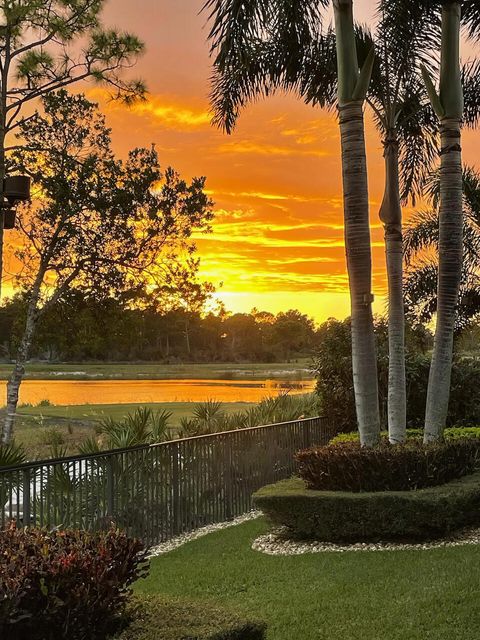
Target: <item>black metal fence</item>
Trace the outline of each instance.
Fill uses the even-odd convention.
[[[34,462],[0,469],[0,527],[13,519],[22,525],[54,526],[93,529],[104,528],[113,522],[150,546],[205,525],[228,520],[245,513],[251,509],[251,494],[263,485],[289,477],[295,470],[294,453],[313,444],[325,444],[332,434],[325,418],[315,417],[301,420],[177,440],[148,446]]]

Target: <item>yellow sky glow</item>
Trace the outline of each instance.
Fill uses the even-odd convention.
[[[211,126],[208,97],[211,68],[207,42],[206,15],[199,13],[204,0],[181,2],[174,0],[108,0],[104,17],[105,23],[133,31],[145,41],[148,50],[131,74],[145,78],[150,92],[147,102],[129,108],[105,100],[102,92],[90,85],[85,87],[91,97],[97,99],[106,113],[117,152],[124,154],[128,149],[155,143],[163,166],[173,165],[185,178],[206,175],[208,192],[217,204],[212,235],[200,235],[196,240],[202,261],[201,276],[220,286],[216,295],[231,311],[250,311],[252,307],[275,312],[295,307],[321,321],[330,316],[344,317],[350,313],[344,251],[339,128],[334,114],[303,104],[292,95],[279,95],[260,101],[245,109],[233,134],[229,136]],[[383,163],[381,143],[368,112],[366,137],[369,169],[375,309],[379,313],[384,312],[386,284],[383,234],[377,213],[382,199]],[[474,165],[480,140],[478,132],[466,132],[464,143],[465,160]],[[355,7],[358,21],[371,22],[373,13],[371,0],[357,0]],[[464,48],[464,56],[471,55],[474,50]]]

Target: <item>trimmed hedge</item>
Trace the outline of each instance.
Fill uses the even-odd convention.
[[[414,491],[357,493],[309,490],[301,478],[293,478],[264,487],[253,495],[254,506],[263,512],[275,527],[283,527],[287,537],[319,540],[329,542],[344,542],[402,540],[427,540],[443,537],[465,526],[480,525],[480,471],[442,485]]]
[[[393,445],[384,440],[376,447],[362,447],[358,441],[310,448],[296,453],[295,459],[298,464],[298,474],[307,484],[308,489],[332,491],[370,492],[377,491],[409,491],[444,484],[454,479],[473,473],[479,469],[480,451],[480,439],[465,438],[424,445],[420,440],[412,439],[401,445]]]
[[[467,438],[480,438],[480,427],[449,427],[444,430],[444,439],[447,440]],[[340,433],[330,440],[329,444],[340,444],[348,442],[359,442],[359,434],[357,430],[353,432],[345,433]],[[423,439],[423,429],[407,429],[406,431],[407,439]],[[388,432],[386,430],[380,434],[382,438],[388,439]]]
[[[115,640],[264,640],[266,628],[264,623],[247,620],[235,613],[219,608],[208,605],[177,600],[161,597],[137,597],[131,603],[129,613],[131,622],[121,633],[115,636]]]

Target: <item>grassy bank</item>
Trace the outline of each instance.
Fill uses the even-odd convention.
[[[307,379],[312,377],[308,370],[310,360],[306,359],[301,359],[292,363],[245,363],[193,364],[123,363],[77,363],[59,364],[39,363],[28,363],[26,370],[26,379],[47,380],[51,379],[60,380],[124,379],[130,380],[146,379],[241,379],[269,377]],[[0,367],[0,379],[8,379],[12,366],[2,363]]]
[[[212,601],[217,604],[232,607],[268,623],[268,640],[357,640],[364,637],[371,640],[477,640],[480,621],[480,610],[478,606],[478,573],[480,566],[480,549],[473,546],[417,551],[332,553],[285,557],[266,556],[250,549],[251,540],[267,529],[263,520],[259,520],[209,535],[166,555],[153,559],[150,578],[137,584],[137,591],[143,593],[159,593]]]
[[[155,412],[164,410],[172,412],[171,427],[177,427],[181,418],[190,416],[196,403],[180,402],[176,403],[90,405],[49,406],[23,407],[19,409],[15,433],[15,441],[24,445],[29,457],[34,458],[47,458],[51,456],[52,446],[56,439],[61,446],[66,448],[68,454],[77,453],[78,447],[83,441],[95,434],[95,429],[101,421],[110,418],[117,420],[124,418],[127,414],[132,413],[139,407],[149,407]],[[224,412],[231,413],[245,410],[253,406],[253,403],[224,403]]]

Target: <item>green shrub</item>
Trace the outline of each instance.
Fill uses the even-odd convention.
[[[318,397],[314,394],[291,395],[287,393],[283,393],[275,397],[266,398],[256,405],[246,410],[229,414],[225,413],[223,404],[209,401],[195,405],[192,418],[183,417],[180,421],[179,437],[185,437],[203,435],[211,433],[240,429],[281,422],[293,421],[302,418],[314,417],[321,413]]]
[[[444,439],[447,440],[467,438],[480,438],[480,427],[451,427],[444,430]],[[350,442],[359,442],[359,435],[358,430],[354,432],[338,434],[328,442],[333,445]],[[423,429],[407,429],[406,434],[408,439],[423,439]],[[388,440],[388,431],[381,432],[381,437]]]
[[[356,424],[351,356],[351,337],[350,322],[331,319],[320,327],[318,334],[318,345],[314,359],[317,381],[316,391],[319,396],[322,412],[336,428],[340,432],[350,432]],[[414,428],[423,427],[430,362],[431,334],[423,327],[406,328],[407,427]],[[474,426],[480,424],[480,395],[478,391],[478,381],[480,377],[480,360],[462,357],[457,353],[453,365],[449,409],[447,421],[448,425],[465,426]],[[388,331],[385,321],[378,319],[374,322],[377,341],[378,363],[379,399],[382,424],[387,425],[388,372]]]
[[[170,438],[170,430],[169,423],[172,413],[164,410],[155,413],[149,407],[140,407],[133,413],[128,413],[121,421],[110,417],[104,420],[95,427],[95,432],[100,438],[89,437],[79,447],[79,453],[84,454],[94,454],[102,450],[119,449],[163,442]]]
[[[37,405],[39,407],[49,407],[53,406],[53,403],[48,399],[41,399]]]
[[[118,618],[124,611],[130,585],[145,574],[145,564],[141,543],[113,529],[107,532],[93,533],[76,530],[50,531],[34,528],[17,529],[13,524],[0,532],[0,637],[21,640],[81,640],[103,638],[112,631]]]
[[[329,542],[343,542],[405,540],[421,541],[443,537],[463,527],[480,525],[480,473],[475,473],[439,486],[422,489],[417,491],[364,493],[317,491],[307,489],[303,479],[293,478],[264,487],[253,495],[254,506],[261,510],[275,527],[282,527],[286,536],[294,538],[319,540]]]
[[[129,608],[131,622],[121,633],[115,636],[115,640],[265,640],[265,625],[259,622],[249,621],[238,615],[209,605],[188,602],[164,598],[142,597],[136,598]]]
[[[57,446],[65,444],[65,438],[63,433],[59,429],[55,427],[51,427],[42,430],[39,435],[39,443],[45,445]]]
[[[298,474],[306,482],[309,489],[332,491],[372,492],[377,491],[396,491],[413,490],[438,485],[474,472],[477,468],[480,460],[480,439],[460,439],[426,445],[416,439],[412,439],[403,445],[391,445],[386,441],[382,441],[378,446],[371,448],[362,447],[359,442],[348,442],[340,444],[315,447],[298,452],[295,457],[298,464]]]
[[[26,454],[22,444],[16,444],[14,441],[9,444],[0,444],[0,467],[3,467],[19,465],[26,461]],[[4,504],[2,502],[2,507]]]

